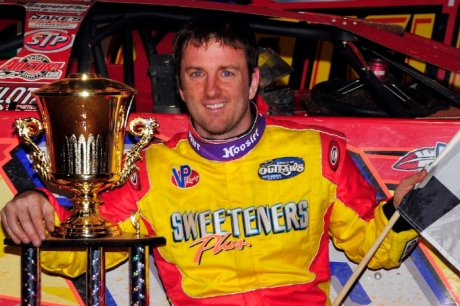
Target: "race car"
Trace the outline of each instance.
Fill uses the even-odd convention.
[[[37,185],[40,180],[32,169],[27,152],[14,134],[12,124],[17,117],[38,116],[33,92],[45,84],[64,78],[75,72],[93,72],[129,85],[139,90],[130,114],[156,117],[160,125],[156,138],[167,139],[187,126],[187,112],[178,94],[173,70],[172,43],[174,32],[191,17],[209,11],[223,11],[247,20],[256,35],[260,49],[259,64],[262,76],[258,99],[269,106],[266,114],[286,120],[329,127],[343,132],[349,140],[348,149],[364,175],[377,189],[381,198],[389,197],[400,179],[423,168],[437,157],[460,127],[460,98],[449,80],[460,71],[460,49],[407,32],[403,26],[343,16],[292,9],[286,10],[216,1],[167,0],[82,1],[78,0],[24,1],[6,0],[0,3],[0,103],[1,187],[3,191],[0,209],[20,188]],[[377,303],[389,305],[460,305],[460,275],[423,239],[399,269],[388,271],[366,271],[345,302],[360,305]],[[45,274],[42,287],[43,301],[51,305],[84,305],[81,279],[70,280]],[[11,281],[0,289],[0,301],[2,305],[19,303],[19,257],[13,246],[0,250],[0,274]],[[107,273],[107,305],[127,305],[126,265]],[[339,252],[331,248],[331,299],[339,292],[355,267]],[[169,305],[158,283],[151,281],[152,305]]]
[[[71,73],[92,71],[135,87],[139,91],[133,111],[141,112],[180,113],[186,112],[177,92],[174,76],[171,40],[176,29],[192,16],[211,10],[224,11],[246,19],[256,33],[262,53],[266,57],[261,58],[262,80],[259,93],[271,107],[271,113],[281,115],[305,115],[395,117],[409,118],[430,116],[438,111],[460,107],[460,98],[445,85],[446,74],[455,73],[459,70],[459,50],[447,45],[406,32],[400,25],[378,23],[334,15],[276,10],[266,8],[204,1],[145,1],[141,5],[136,1],[64,1],[60,3],[3,1],[1,5],[0,31],[0,110],[35,110],[34,99],[31,93],[42,85],[66,77]],[[317,79],[318,62],[328,60],[331,66],[328,80]],[[428,66],[422,73],[408,64],[409,59],[425,62]],[[284,70],[283,62],[285,58],[293,71]],[[440,70],[445,71],[444,80],[438,78]],[[281,55],[281,61],[275,61],[277,55]],[[324,53],[318,54],[317,49],[322,48]]]

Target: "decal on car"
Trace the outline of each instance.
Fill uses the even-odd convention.
[[[11,78],[18,78],[29,81],[34,81],[40,79],[58,79],[61,75],[65,62],[52,62],[47,56],[39,54],[33,54],[22,57],[13,57],[5,63],[0,66],[0,79]]]
[[[29,50],[35,52],[46,53],[59,52],[69,48],[73,45],[73,41],[75,36],[74,34],[68,34],[68,32],[64,30],[38,30],[27,33],[24,38],[24,46]]]
[[[66,29],[76,29],[79,24],[84,18],[81,16],[64,16],[44,14],[34,14],[30,17],[28,26],[31,28]]]

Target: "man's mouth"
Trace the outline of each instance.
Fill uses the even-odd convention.
[[[209,109],[216,109],[224,107],[226,103],[221,103],[217,104],[213,104],[207,105],[205,107]]]

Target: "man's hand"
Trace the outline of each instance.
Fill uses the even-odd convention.
[[[404,197],[416,184],[421,182],[426,176],[428,171],[424,170],[420,171],[420,172],[408,177],[401,180],[400,184],[396,187],[393,198],[393,201],[395,208],[398,208],[402,201]]]
[[[53,232],[55,227],[54,224],[54,208],[46,198],[38,192],[28,191],[16,197],[5,205],[5,206],[1,211],[1,218],[2,224],[8,236],[17,244],[22,242],[26,244],[32,242],[37,248],[46,237],[45,226],[48,231]]]

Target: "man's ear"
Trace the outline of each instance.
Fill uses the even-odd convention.
[[[178,76],[176,76],[176,82],[179,93],[181,97],[182,101],[186,101],[184,99],[181,83],[180,80]]]
[[[258,67],[257,66],[254,70],[254,71],[251,76],[251,82],[249,90],[249,99],[252,100],[255,96],[257,92],[258,88],[260,75],[260,71]]]

